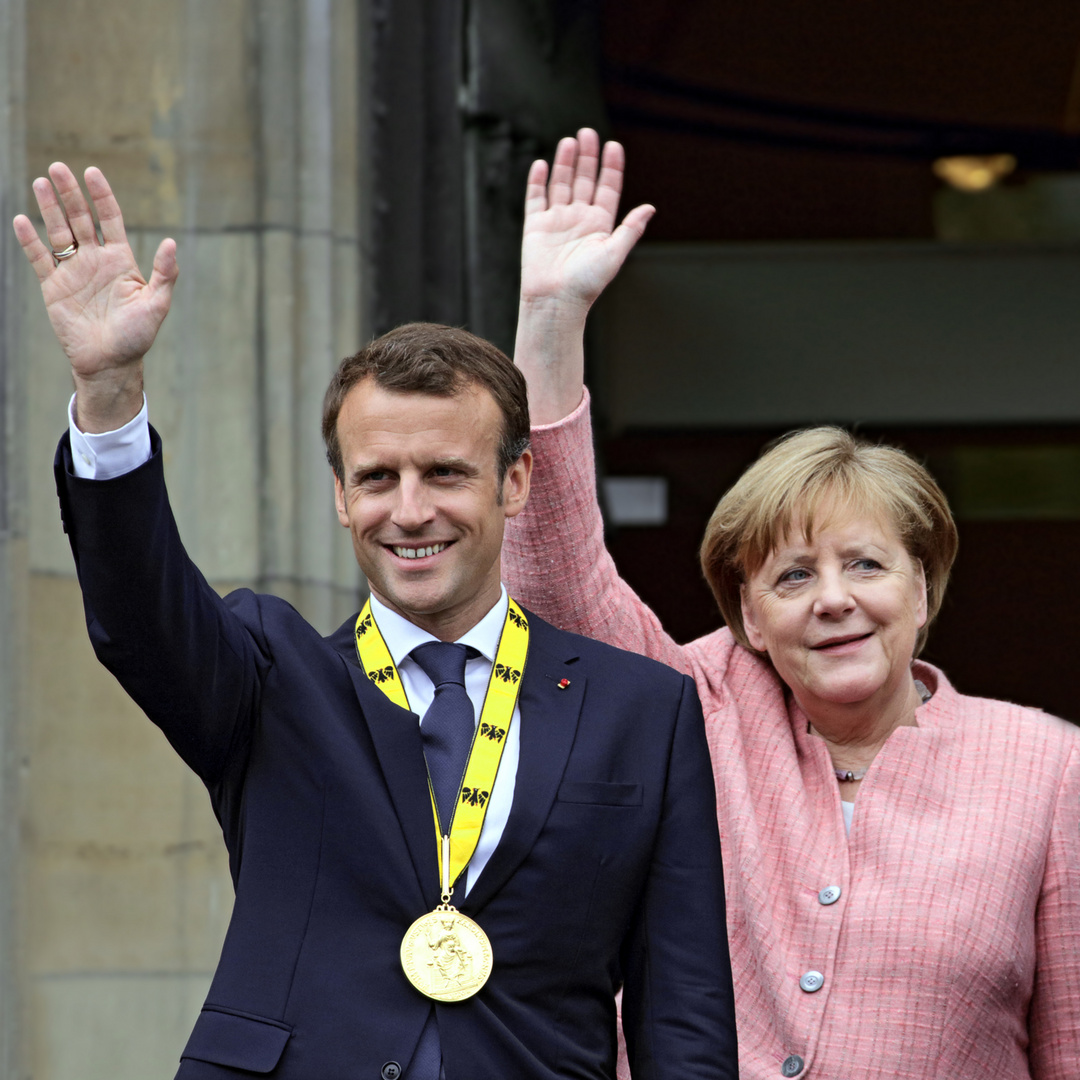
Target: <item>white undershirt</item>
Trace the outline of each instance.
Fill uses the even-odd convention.
[[[121,476],[145,463],[151,454],[146,396],[138,416],[114,431],[97,434],[82,433],[75,424],[75,395],[69,402],[69,427],[75,475],[83,479],[106,480]],[[400,675],[412,710],[422,717],[434,698],[434,685],[408,653],[419,644],[437,639],[382,604],[375,596],[370,597],[374,616]],[[520,713],[516,706],[478,844],[466,872],[465,893],[471,889],[502,836],[512,806],[520,746]],[[478,650],[480,657],[466,661],[466,690],[475,709],[474,724],[478,722],[508,607],[507,591],[502,587],[499,599],[483,618],[457,641]],[[432,825],[432,843],[437,843]]]
[[[853,801],[846,801],[842,800],[841,803],[846,833],[850,834],[855,806]]]

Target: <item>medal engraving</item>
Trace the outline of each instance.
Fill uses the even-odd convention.
[[[442,906],[416,920],[403,938],[400,954],[403,969],[410,982],[423,994],[438,1001],[451,1002],[463,1000],[477,993],[487,981],[492,969],[492,948],[486,935],[478,924],[452,907]]]

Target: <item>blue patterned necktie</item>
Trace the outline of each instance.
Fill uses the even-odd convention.
[[[475,712],[464,685],[465,666],[470,650],[465,645],[443,642],[429,642],[412,650],[411,655],[435,685],[435,697],[420,723],[425,756],[438,810],[440,825],[445,834],[449,829],[474,734]]]

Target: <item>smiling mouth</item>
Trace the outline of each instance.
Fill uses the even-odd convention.
[[[425,546],[411,546],[387,545],[394,555],[404,559],[411,560],[422,558],[440,553],[448,547],[451,542],[442,542]]]
[[[872,631],[867,633],[834,638],[810,647],[818,651],[855,643],[868,639],[872,635]]]

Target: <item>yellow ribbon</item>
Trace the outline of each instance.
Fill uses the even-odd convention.
[[[437,840],[439,868],[445,903],[453,885],[467,866],[476,849],[513,717],[527,658],[529,633],[528,620],[514,600],[510,599],[495,659],[449,830],[443,835],[429,776],[429,786]],[[407,710],[411,710],[401,679],[368,602],[360,612],[355,625],[355,641],[360,664],[370,680],[394,703]],[[449,847],[448,867],[444,867],[444,850]]]

